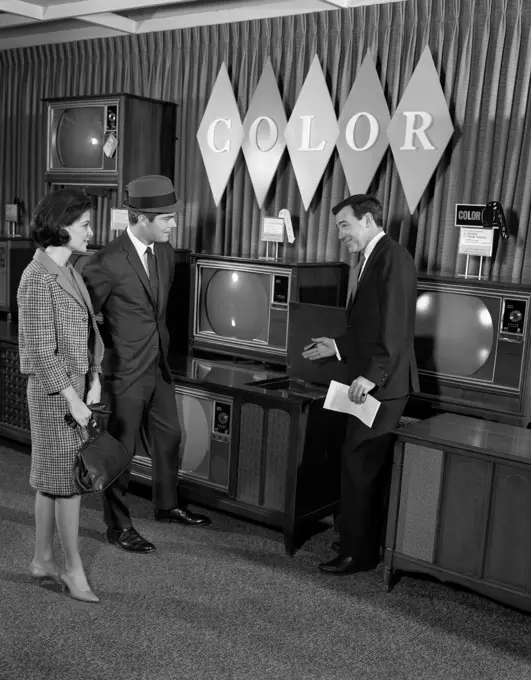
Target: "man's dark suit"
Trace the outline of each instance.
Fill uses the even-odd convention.
[[[384,504],[387,496],[394,438],[391,432],[398,424],[410,393],[419,389],[416,362],[413,348],[416,304],[416,267],[408,251],[385,234],[376,244],[366,263],[354,296],[347,311],[347,333],[335,339],[338,350],[345,365],[345,382],[349,384],[361,375],[376,384],[371,394],[382,403],[371,429],[354,417],[350,417],[342,456],[341,512],[338,523],[340,534],[340,554],[352,556],[359,567],[372,567],[378,563],[380,542],[385,514]]]
[[[151,284],[140,258],[128,234],[124,232],[121,236],[96,253],[84,267],[83,275],[97,315],[101,310],[103,317],[102,335],[106,348],[104,362],[107,388],[111,401],[112,414],[109,423],[109,431],[124,444],[132,459],[142,423],[147,435],[152,463],[153,484],[152,489],[154,506],[158,509],[169,509],[178,506],[177,491],[178,451],[181,435],[171,374],[168,361],[169,336],[166,325],[167,302],[174,274],[174,252],[170,243],[154,243],[154,250],[158,273],[158,300],[155,299]],[[104,492],[104,517],[109,528],[117,530],[131,527],[130,514],[124,499],[129,480],[129,470],[115,484]]]

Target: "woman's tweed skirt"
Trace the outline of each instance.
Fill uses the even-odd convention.
[[[30,484],[36,490],[56,496],[70,496],[77,493],[71,479],[71,473],[75,456],[81,445],[79,434],[86,438],[86,428],[74,430],[66,424],[64,418],[68,411],[67,402],[61,394],[48,395],[35,375],[29,375],[27,393],[31,431],[31,459]],[[86,379],[86,375],[73,375],[70,382],[79,396],[84,399]]]

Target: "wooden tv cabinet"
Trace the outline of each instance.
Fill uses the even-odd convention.
[[[498,601],[531,613],[531,431],[514,426],[446,413],[399,428],[394,458],[384,564],[386,586],[391,590],[396,572],[420,572],[430,574],[441,580],[462,585]]]

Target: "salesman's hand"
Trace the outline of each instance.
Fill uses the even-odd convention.
[[[366,395],[375,387],[375,383],[374,383],[367,379],[362,376],[360,376],[354,380],[351,385],[348,392],[348,396],[351,401],[358,405],[364,403],[366,399]]]
[[[333,339],[325,337],[320,337],[316,338],[311,338],[312,343],[304,347],[304,350],[301,355],[305,358],[313,361],[333,356],[336,354],[335,344]]]

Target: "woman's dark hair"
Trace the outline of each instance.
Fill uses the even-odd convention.
[[[44,197],[37,206],[34,212],[31,226],[33,239],[40,246],[44,248],[51,246],[62,246],[70,241],[70,236],[64,228],[71,225],[81,217],[85,212],[91,208],[91,198],[85,194],[82,190],[73,188],[65,188],[51,193]]]

